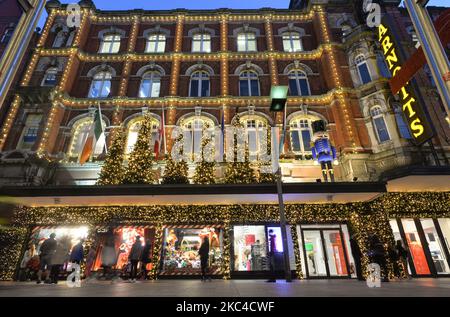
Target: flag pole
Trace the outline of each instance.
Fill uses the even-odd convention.
[[[106,138],[106,136],[103,124],[102,118],[102,114],[101,109],[100,102],[98,102],[98,108],[100,120],[100,122],[102,129],[102,133],[104,136],[105,140],[104,144],[105,150],[106,155],[108,152]]]

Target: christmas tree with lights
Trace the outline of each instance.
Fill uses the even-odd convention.
[[[125,171],[123,165],[124,156],[125,138],[125,131],[121,128],[114,132],[112,139],[113,139],[112,144],[108,152],[101,170],[97,181],[97,185],[120,185],[123,181]]]
[[[214,156],[214,151],[210,151],[210,153],[205,153],[208,146],[212,140],[211,137],[205,137],[207,134],[203,133],[201,153],[201,161],[197,163],[193,180],[195,184],[215,184],[215,164],[213,154]]]
[[[146,115],[139,131],[138,138],[133,150],[129,157],[123,183],[126,184],[153,184],[155,181],[155,174],[153,170],[153,162],[154,164],[153,152],[150,145],[151,135],[151,116]]]
[[[234,157],[232,162],[228,162],[225,174],[225,183],[230,184],[247,184],[256,183],[257,181],[254,171],[251,166],[249,159],[248,142],[238,142],[237,137],[237,133],[235,133],[234,136],[233,148],[234,152]],[[237,115],[234,123],[233,124],[233,128],[242,130],[244,127],[240,120],[239,114]],[[237,154],[242,152],[243,150],[245,153],[244,161],[240,163]]]
[[[178,162],[174,161],[170,152],[169,154],[164,172],[164,175],[162,180],[162,184],[189,184],[188,173],[188,166],[187,162],[183,159],[182,161]],[[176,143],[182,143],[183,138],[183,134],[181,133],[176,140]],[[179,154],[182,158],[183,151],[182,147]]]

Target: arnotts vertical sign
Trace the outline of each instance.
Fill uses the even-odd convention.
[[[401,104],[404,116],[408,124],[409,129],[414,142],[416,145],[420,145],[432,138],[434,134],[434,132],[422,107],[413,87],[409,81],[407,84],[400,89],[399,94]],[[404,62],[404,57],[391,29],[387,19],[383,18],[381,23],[378,27],[378,41],[379,41],[387,64],[392,76],[395,76],[400,70]]]

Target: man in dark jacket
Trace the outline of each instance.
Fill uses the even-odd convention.
[[[208,265],[209,255],[209,238],[206,236],[203,241],[198,252],[200,257],[201,267],[201,274],[202,281],[206,281],[207,277],[211,282],[211,278],[209,275],[207,276]]]
[[[131,263],[130,281],[132,282],[136,282],[137,271],[137,267],[139,262],[141,258],[142,251],[143,249],[140,236],[136,236],[136,240],[131,249],[129,255],[129,260]]]
[[[42,281],[42,273],[44,273],[46,283],[51,283],[50,280],[47,280],[49,276],[49,271],[51,268],[52,258],[56,250],[57,246],[57,242],[55,239],[56,236],[55,233],[52,233],[49,239],[45,240],[42,244],[40,248],[40,268],[38,272],[38,277],[37,284],[40,284]]]
[[[75,245],[72,249],[70,256],[70,262],[72,263],[81,264],[82,261],[84,256],[84,250],[83,245],[84,241],[85,240],[81,239],[78,244]]]

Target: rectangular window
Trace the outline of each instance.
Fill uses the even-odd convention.
[[[358,69],[362,83],[362,84],[366,84],[372,81],[371,78],[368,67],[366,63],[365,63],[358,65]]]
[[[149,53],[164,53],[165,51],[166,38],[165,35],[161,34],[156,34],[158,35],[152,35],[150,36],[148,41],[147,42],[146,52]]]
[[[310,94],[309,86],[308,83],[307,79],[299,79],[299,81],[301,93],[302,96],[309,96]]]
[[[379,117],[374,119],[378,136],[379,138],[379,142],[382,143],[390,140],[390,139],[385,122],[384,118],[381,116]]]
[[[249,89],[248,80],[240,80],[240,96],[249,96]]]
[[[261,225],[262,226],[234,226],[234,271],[263,271],[269,269],[267,261],[267,250],[265,226]]]
[[[200,97],[198,96],[199,90],[199,80],[191,80],[191,84],[190,97]]]
[[[223,236],[222,229],[208,226],[204,228],[168,228],[164,229],[164,243],[162,253],[162,275],[201,275],[201,266],[199,250],[206,236],[209,242],[209,256],[208,260],[209,274],[218,275],[222,273],[223,249]]]
[[[300,139],[299,135],[299,131],[297,130],[293,130],[291,133],[292,150],[296,152],[300,152],[301,150]]]
[[[257,80],[251,80],[251,96],[260,96],[259,85],[259,81]]]
[[[206,97],[210,95],[209,88],[209,80],[202,80],[201,92],[201,96],[204,97]]]
[[[407,139],[411,139],[411,135],[409,131],[408,127],[405,121],[401,112],[401,109],[399,109],[395,111],[395,115],[397,124],[399,131],[401,137]]]
[[[297,81],[294,79],[290,79],[289,82],[290,95],[293,96],[299,96],[299,92],[297,86]]]
[[[304,151],[311,151],[311,145],[310,147],[311,139],[311,135],[309,130],[302,130],[302,139],[303,141]]]
[[[436,270],[437,274],[450,274],[450,270],[447,259],[445,254],[445,250],[446,246],[440,239],[437,232],[433,219],[420,219],[421,225],[423,229],[429,250],[430,251],[433,263]]]
[[[420,238],[413,219],[402,219],[401,221],[404,229],[407,240],[408,248],[409,248],[417,275],[427,275],[431,274]]]
[[[42,118],[42,114],[29,114],[27,117],[25,124],[25,127],[23,128],[22,135],[17,146],[17,149],[28,150],[32,148],[37,139],[39,129]]]

